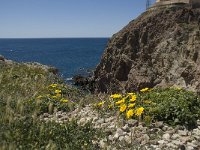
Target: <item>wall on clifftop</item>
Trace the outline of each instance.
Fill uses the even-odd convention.
[[[116,92],[125,90],[130,91],[137,90],[144,87],[151,87],[160,86],[164,87],[169,86],[178,86],[195,91],[200,92],[200,33],[198,23],[198,18],[200,15],[200,9],[196,9],[188,10],[182,7],[174,7],[170,8],[165,8],[149,11],[144,13],[135,20],[130,22],[129,24],[111,38],[103,55],[100,63],[96,68],[94,77],[96,90],[100,92]]]

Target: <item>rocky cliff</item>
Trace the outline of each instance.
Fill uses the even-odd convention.
[[[152,87],[159,86],[163,87],[170,86],[176,86],[199,92],[200,92],[200,34],[198,22],[199,23],[200,9],[190,9],[182,7],[168,7],[164,8],[159,8],[150,10],[142,14],[136,19],[132,21],[125,27],[111,38],[105,50],[100,63],[97,67],[94,74],[95,88],[98,92],[112,92],[137,90],[144,87]]]

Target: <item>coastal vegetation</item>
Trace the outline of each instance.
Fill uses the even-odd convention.
[[[72,87],[63,84],[63,82],[47,68],[45,66],[37,64],[25,64],[0,62],[0,110],[0,149],[92,149],[93,145],[92,140],[102,136],[101,132],[93,128],[89,122],[83,126],[78,125],[76,118],[64,124],[57,123],[53,121],[51,122],[45,122],[39,118],[40,114],[45,112],[50,113],[54,111],[62,110],[67,112],[74,109],[75,105],[83,97],[82,92]]]
[[[75,109],[80,110],[87,105],[92,105],[94,110],[96,110],[103,118],[105,113],[106,114],[117,116],[119,120],[122,119],[126,121],[133,119],[138,121],[139,124],[144,123],[146,127],[158,121],[162,121],[171,126],[182,125],[186,126],[189,129],[195,128],[200,117],[200,103],[199,96],[192,92],[179,88],[167,88],[163,89],[159,88],[156,89],[144,88],[139,91],[132,91],[129,93],[121,93],[109,95],[107,94],[98,94],[98,95],[87,93],[76,88],[65,84],[58,76],[53,73],[51,69],[42,65],[36,64],[25,64],[0,62],[0,86],[1,90],[0,95],[0,148],[3,149],[92,149],[99,148],[97,142],[106,137],[107,132],[94,127],[90,121],[81,125],[79,118],[73,117],[64,122],[57,120],[46,121],[45,119],[41,119],[40,115],[49,114],[53,114],[60,111],[70,115]]]

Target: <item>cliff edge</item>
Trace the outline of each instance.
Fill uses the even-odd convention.
[[[131,22],[125,27],[111,38],[105,50],[100,63],[97,67],[94,73],[95,89],[99,92],[108,92],[129,91],[138,90],[144,87],[153,87],[158,86],[162,87],[175,86],[181,87],[193,91],[200,92],[200,35],[199,24],[200,8],[190,9],[183,7],[165,7],[147,11]]]

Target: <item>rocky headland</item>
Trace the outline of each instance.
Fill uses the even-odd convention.
[[[200,10],[199,8],[193,9],[180,6],[174,6],[172,7],[166,7],[150,9],[139,16],[139,17],[132,21],[120,31],[111,38],[105,50],[100,62],[95,71],[93,80],[95,83],[93,88],[99,92],[107,92],[132,91],[136,91],[144,87],[162,87],[177,86],[200,93],[200,89],[200,37],[199,22]]]

